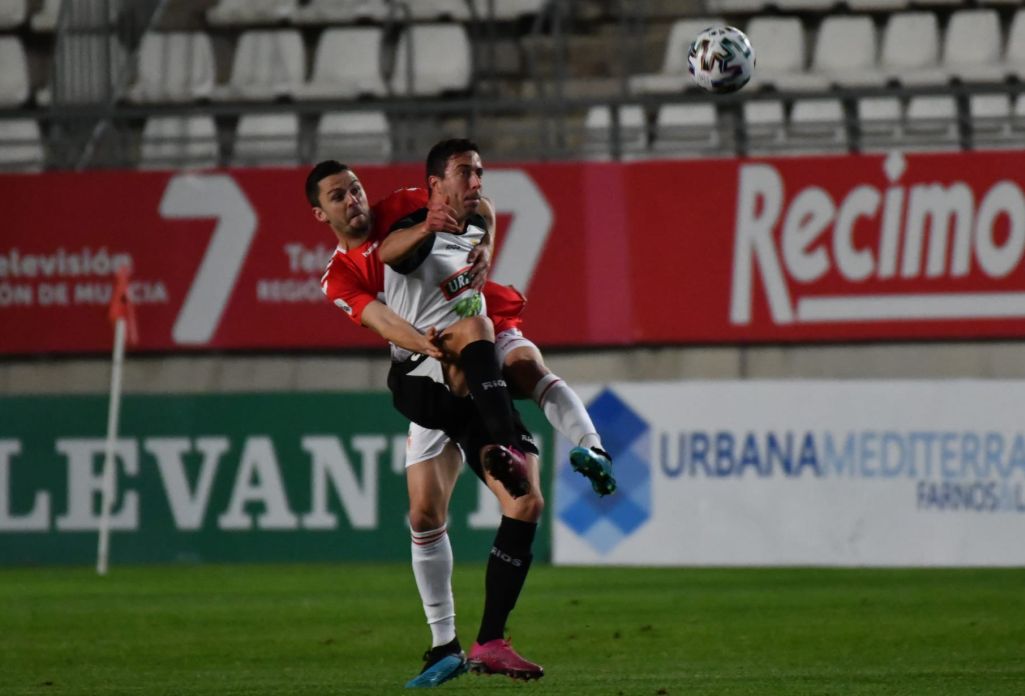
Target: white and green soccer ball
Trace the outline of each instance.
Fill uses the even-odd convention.
[[[750,81],[755,67],[755,52],[747,36],[738,29],[730,26],[712,26],[700,32],[691,45],[688,57],[689,71],[697,85],[708,91],[716,93],[727,93],[737,91]]]

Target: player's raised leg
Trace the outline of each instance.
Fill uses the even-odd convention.
[[[602,496],[611,494],[616,488],[611,456],[603,449],[601,439],[582,401],[573,389],[548,369],[538,348],[517,329],[510,329],[498,334],[496,346],[512,391],[518,396],[532,396],[554,428],[575,445],[569,455],[572,467],[589,480],[595,492]]]

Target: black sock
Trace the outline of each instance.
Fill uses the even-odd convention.
[[[503,637],[507,619],[514,608],[527,576],[532,559],[531,549],[538,523],[526,522],[503,516],[499,526],[487,565],[485,583],[485,605],[477,640],[480,644]]]
[[[494,342],[479,340],[467,345],[460,354],[460,365],[466,377],[468,387],[486,428],[494,443],[511,446],[516,443],[516,438],[511,397],[497,360]]]

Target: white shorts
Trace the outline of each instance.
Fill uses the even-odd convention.
[[[505,364],[505,360],[509,353],[518,348],[523,347],[533,347],[536,351],[537,347],[533,342],[523,336],[522,332],[518,329],[514,328],[502,332],[496,336],[496,352],[500,366]]]
[[[431,459],[440,455],[451,438],[444,431],[428,429],[411,422],[409,428],[406,449],[405,467],[407,468],[414,464]]]

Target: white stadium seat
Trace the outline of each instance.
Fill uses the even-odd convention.
[[[9,106],[19,106],[28,100],[29,94],[29,81],[26,54],[20,39],[15,36],[0,36],[0,107]]]
[[[726,24],[725,20],[718,18],[697,18],[693,19],[678,20],[672,25],[667,41],[661,69],[659,73],[636,75],[629,79],[630,90],[635,93],[674,93],[694,85],[689,74],[688,61],[689,47],[699,32],[711,26]]]
[[[210,97],[213,89],[215,74],[211,38],[204,32],[150,32],[144,35],[139,51],[139,67],[136,81],[128,90],[128,99],[141,103],[164,102],[186,102]]]
[[[828,10],[837,4],[837,0],[774,0],[774,5],[779,9],[783,11],[823,11]]]
[[[12,29],[19,26],[24,23],[27,15],[27,0],[0,0],[0,29]]]
[[[44,162],[44,153],[38,125],[34,119],[0,119],[0,171],[38,172],[42,170]]]
[[[297,7],[297,0],[218,0],[217,4],[206,11],[206,18],[208,23],[216,26],[241,26],[259,24],[273,24],[289,20]]]
[[[293,22],[301,24],[333,24],[354,23],[360,21],[370,21],[381,22],[388,19],[392,11],[387,0],[312,0],[307,4],[300,7],[293,13],[292,18]],[[401,19],[400,15],[396,10],[396,19]]]
[[[242,33],[237,44],[229,83],[214,92],[215,97],[225,100],[259,100],[270,101],[280,97],[292,97],[304,80],[306,58],[304,45],[299,31],[294,29],[279,30],[249,30]]]
[[[788,132],[789,149],[805,152],[842,152],[847,150],[847,142],[845,120],[842,103],[837,99],[826,98],[822,99],[801,99],[794,102],[791,111]]]
[[[294,114],[245,114],[239,118],[232,156],[232,164],[236,166],[291,165],[298,163],[298,117]]]
[[[1002,66],[1003,72],[1020,80],[1025,80],[1025,9],[1019,9],[1015,14],[1011,22]]]
[[[392,92],[399,95],[436,96],[451,91],[464,91],[470,87],[472,58],[469,37],[462,25],[451,23],[412,25],[401,34],[396,51],[391,83]],[[412,54],[413,72],[411,80],[407,79],[408,62],[410,57],[410,44],[412,44]]]
[[[905,118],[904,147],[919,147],[930,150],[945,149],[958,149],[960,142],[957,106],[954,98],[949,96],[914,96],[909,101]]]
[[[784,143],[786,138],[784,109],[782,101],[776,100],[754,100],[744,102],[742,109],[749,152],[753,154],[766,153],[778,151]]]
[[[378,27],[354,27],[350,28],[329,28],[322,34],[316,49],[313,71],[310,81],[299,88],[297,95],[308,98],[354,98],[362,96],[384,96],[387,90],[381,75],[380,57],[384,31]]]
[[[902,10],[908,7],[910,3],[909,0],[846,0],[846,4],[850,10],[859,12],[864,11],[895,11]]]
[[[857,113],[858,123],[861,134],[861,146],[864,151],[888,150],[900,146],[903,135],[902,114],[901,105],[899,99],[895,97],[868,97],[857,100]]]
[[[413,2],[399,3],[400,8],[408,8],[408,16],[403,9],[397,13],[400,19],[408,19],[414,21],[439,21],[445,19],[450,21],[461,22],[469,20],[471,16],[470,9],[465,0],[417,0]]]
[[[818,30],[811,69],[831,82],[846,87],[882,86],[887,78],[878,68],[876,61],[878,47],[875,27],[870,18],[863,16],[827,16]]]
[[[317,152],[319,157],[331,157],[350,164],[369,163],[385,163],[391,159],[391,141],[389,124],[383,112],[334,112],[323,115],[318,126],[317,135]]]
[[[180,116],[152,117],[147,121],[142,134],[140,153],[140,167],[164,169],[179,168],[209,168],[217,166],[219,158],[219,147],[216,128],[212,116]]]
[[[62,0],[44,0],[40,9],[31,17],[30,24],[33,31],[42,33],[51,32],[55,30]]]
[[[585,119],[585,152],[588,156],[604,159],[611,155],[612,147],[612,116],[610,106],[594,106],[589,109]],[[647,136],[646,119],[642,108],[638,105],[624,105],[619,107],[618,116],[619,120],[621,155],[627,157],[643,154],[647,148]]]
[[[1001,53],[1002,41],[999,15],[995,10],[989,9],[956,11],[951,15],[944,40],[943,67],[952,75],[966,82],[989,82],[1000,81],[1004,76],[1004,70],[1001,64]]]
[[[772,4],[772,0],[707,0],[706,5],[709,11],[725,13],[752,13],[759,12],[767,8]]]
[[[806,48],[804,31],[800,20],[793,17],[768,17],[760,16],[754,18],[748,23],[746,32],[755,51],[756,69],[748,87],[772,86],[781,89],[805,90],[828,88],[828,82],[821,76],[810,73],[806,70]]]
[[[936,67],[939,62],[939,28],[936,15],[931,12],[907,12],[891,15],[884,31],[882,48],[881,67],[888,77],[907,85],[938,85],[946,83],[948,78],[946,71]]]
[[[661,155],[680,156],[694,156],[724,154],[727,144],[732,142],[732,138],[724,138],[721,129],[722,123],[717,114],[715,106],[709,102],[698,104],[665,104],[659,108],[656,119],[653,147],[654,152]]]
[[[969,97],[969,111],[971,122],[971,139],[973,148],[1025,146],[1020,136],[1013,131],[1011,119],[1011,100],[1008,94],[976,94]]]
[[[536,15],[543,9],[546,0],[475,0],[475,6],[478,16],[486,19],[491,18],[489,2],[494,2],[494,20],[513,20],[522,17]]]

